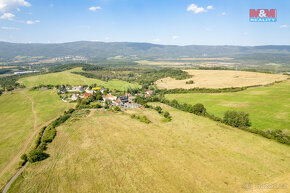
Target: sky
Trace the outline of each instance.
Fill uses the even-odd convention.
[[[290,45],[290,0],[0,0],[0,41],[4,41],[20,43],[57,43],[79,41],[129,42],[147,42],[159,44],[192,45]],[[277,22],[249,22],[249,9],[277,9]]]

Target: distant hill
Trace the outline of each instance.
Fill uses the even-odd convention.
[[[248,46],[216,46],[194,45],[185,46],[167,45],[163,45],[147,43],[116,42],[109,43],[101,42],[80,41],[76,42],[51,44],[33,43],[16,43],[0,42],[0,57],[2,61],[14,59],[15,57],[20,56],[37,57],[41,56],[45,58],[50,58],[68,56],[82,56],[91,59],[96,59],[100,60],[118,56],[126,58],[135,58],[146,59],[165,58],[190,57],[238,57],[242,58],[255,55],[264,58],[265,55],[275,56],[279,58],[287,57],[288,60],[290,56],[290,46]]]

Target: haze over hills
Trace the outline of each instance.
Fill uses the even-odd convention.
[[[18,56],[38,57],[40,56],[47,58],[61,57],[70,55],[75,56],[82,56],[91,59],[96,59],[100,60],[109,58],[110,57],[121,56],[130,59],[138,58],[141,59],[156,59],[188,57],[224,57],[247,58],[253,57],[256,59],[275,58],[275,61],[287,61],[290,57],[290,45],[276,45],[254,46],[232,46],[224,45],[218,46],[196,45],[181,46],[173,45],[163,45],[147,43],[123,42],[107,42],[77,41],[79,42],[59,43],[48,44],[40,43],[16,43],[0,42],[0,57],[2,61],[11,60]]]

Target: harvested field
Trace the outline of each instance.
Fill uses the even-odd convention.
[[[285,75],[269,74],[254,72],[239,71],[219,70],[184,70],[194,77],[183,80],[176,80],[170,77],[161,79],[156,82],[158,88],[163,89],[170,89],[181,88],[188,89],[197,87],[204,88],[222,88],[237,87],[241,87],[259,85],[266,85],[278,81],[286,80],[289,77]],[[190,80],[194,80],[194,84],[187,84],[185,83]]]

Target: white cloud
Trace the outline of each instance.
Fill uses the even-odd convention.
[[[209,10],[213,9],[213,6],[209,5],[208,7],[207,5],[207,10]]]
[[[100,6],[94,6],[89,8],[90,11],[94,11],[102,9]]]
[[[29,25],[34,24],[41,22],[38,20],[33,20],[35,21],[29,20],[25,22],[27,23],[25,24],[31,24]]]
[[[13,27],[4,27],[6,26],[0,28],[3,30],[19,30],[19,28]]]
[[[175,40],[181,37],[177,35],[173,35],[175,36],[171,36],[173,37],[171,38]]]
[[[14,14],[10,13],[5,13],[1,16],[0,17],[2,19],[14,20],[12,19],[16,16]]]
[[[226,12],[222,12],[221,15],[224,16],[227,14]]]
[[[203,7],[200,7],[196,6],[198,5],[192,4],[188,6],[187,11],[192,11],[196,14],[203,12],[207,12],[206,11]]]
[[[0,11],[6,11],[12,9],[17,9],[17,8],[22,6],[27,7],[31,6],[31,4],[25,0],[0,0]]]
[[[205,8],[203,7],[199,7],[195,4],[192,4],[187,7],[187,11],[191,11],[195,13],[196,14],[204,12],[208,12],[206,11],[213,9],[213,6],[210,5]]]
[[[281,25],[280,28],[288,28],[288,26],[286,25]]]
[[[243,35],[247,36],[248,34],[248,32],[244,32]]]

